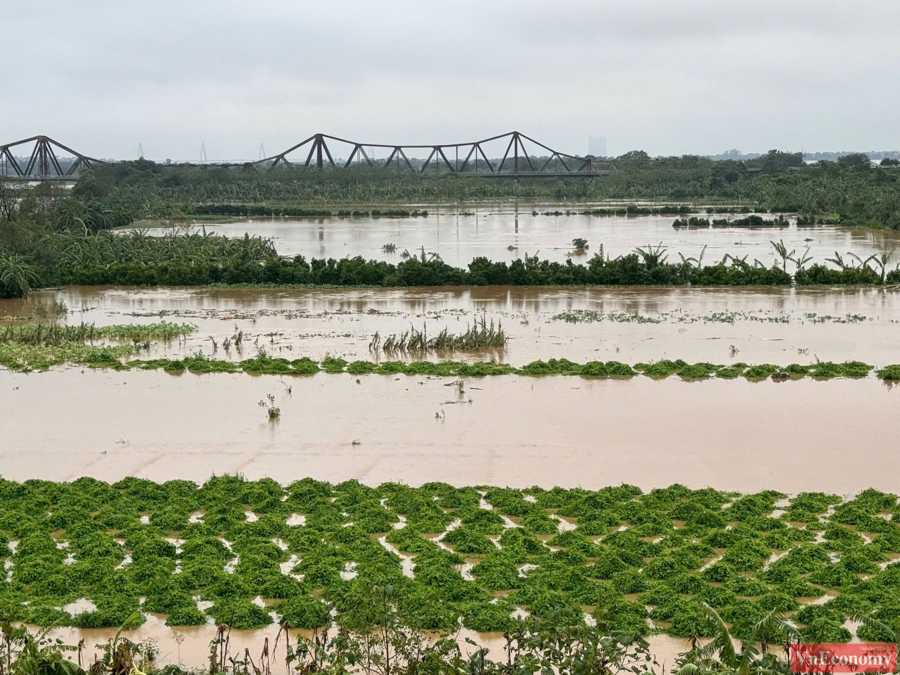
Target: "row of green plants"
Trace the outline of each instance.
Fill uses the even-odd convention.
[[[539,212],[535,210],[531,211],[533,216],[573,216],[578,215],[601,216],[623,216],[686,214],[696,212],[699,207],[692,205],[686,205],[666,204],[658,206],[650,206],[635,204],[626,204],[618,206],[563,211],[557,210]]]
[[[717,636],[722,621],[737,639],[758,639],[758,626],[773,612],[791,619],[801,641],[848,642],[853,636],[843,625],[847,618],[869,617],[856,634],[865,641],[890,641],[900,620],[900,509],[897,496],[869,489],[848,500],[826,493],[802,493],[790,498],[773,490],[748,495],[675,485],[645,493],[629,484],[593,490],[468,486],[429,483],[417,488],[392,482],[373,487],[352,480],[335,485],[306,478],[284,486],[269,478],[251,482],[238,476],[218,476],[201,485],[179,479],[161,483],[131,477],[112,484],[84,477],[70,483],[0,481],[0,529],[8,578],[0,586],[0,621],[93,628],[141,625],[149,612],[164,615],[169,626],[224,624],[237,629],[257,629],[277,621],[295,628],[329,628],[337,616],[342,625],[361,630],[371,628],[372,589],[390,589],[390,603],[412,630],[452,632],[462,626],[477,632],[515,632],[523,615],[547,619],[562,611],[603,627],[604,632],[640,637],[660,632],[683,638]],[[785,626],[770,626],[769,643],[786,642]],[[64,609],[79,598],[92,603],[77,612]]]
[[[341,209],[333,211],[329,209],[315,208],[306,208],[288,205],[244,204],[200,204],[195,206],[190,211],[188,215],[247,217],[330,217],[334,216],[343,217],[427,217],[429,213],[425,210],[390,209],[352,210]]]
[[[88,343],[108,339],[141,342],[162,340],[166,341],[185,337],[196,331],[197,327],[191,324],[181,324],[162,321],[156,323],[111,325],[97,326],[92,323],[68,324],[50,323],[8,324],[0,327],[0,344],[18,344],[32,346],[58,346],[67,343]]]
[[[388,361],[348,360],[327,356],[320,362],[307,357],[292,359],[271,356],[261,349],[254,357],[238,361],[213,359],[200,352],[180,358],[126,359],[135,353],[132,345],[96,347],[75,342],[42,346],[7,344],[0,341],[0,366],[17,371],[43,370],[60,365],[79,365],[120,370],[163,370],[167,372],[276,374],[281,375],[313,375],[317,373],[361,375],[395,375],[449,377],[477,377],[511,375],[534,376],[571,376],[624,379],[642,375],[660,380],[675,375],[684,380],[723,379],[744,378],[753,382],[771,378],[777,380],[853,378],[865,378],[874,370],[874,366],[857,361],[838,363],[821,361],[805,365],[748,364],[741,362],[728,365],[665,359],[650,363],[627,364],[617,361],[592,361],[581,364],[565,359],[538,360],[519,367],[493,360],[467,363],[459,361]],[[876,370],[877,377],[887,382],[900,381],[900,365],[895,364]],[[385,350],[376,337],[371,344]]]
[[[433,255],[429,260],[414,256],[397,263],[356,258],[307,260],[302,256],[287,259],[272,257],[261,260],[194,260],[188,263],[150,263],[124,259],[59,267],[56,272],[59,283],[85,285],[251,285],[255,284],[395,287],[489,285],[683,285],[706,286],[790,286],[795,281],[784,269],[751,264],[735,259],[701,267],[688,262],[671,263],[661,260],[662,254],[652,252],[646,257],[636,253],[611,260],[595,255],[585,264],[576,264],[570,259],[563,263],[528,257],[507,263],[482,257],[474,259],[467,269],[452,267]],[[797,285],[881,284],[882,280],[872,270],[844,272],[817,265],[797,275]],[[900,281],[900,272],[893,271],[884,281],[891,284]]]
[[[782,216],[771,219],[765,219],[758,215],[753,214],[743,218],[729,219],[710,219],[692,216],[688,218],[676,219],[673,223],[673,228],[678,229],[686,228],[693,229],[724,228],[784,228],[790,226],[790,221]]]
[[[889,285],[900,283],[900,269],[890,269],[891,255],[873,256],[857,265],[837,254],[827,261],[836,267],[811,262],[811,256],[787,249],[783,242],[772,242],[780,262],[770,267],[728,255],[714,264],[703,264],[702,257],[670,261],[663,245],[640,247],[632,253],[612,259],[603,255],[603,247],[584,264],[552,262],[531,255],[511,262],[475,258],[465,269],[449,266],[436,254],[413,256],[398,263],[361,258],[326,259],[280,258],[269,240],[246,236],[235,239],[209,234],[170,234],[156,238],[138,230],[127,234],[103,234],[86,237],[64,232],[43,237],[40,264],[31,264],[19,255],[0,260],[0,295],[13,296],[26,294],[31,288],[51,284],[109,285],[251,285],[255,284],[395,287],[463,285],[650,285],[732,286]],[[787,272],[789,262],[796,269],[793,275]]]

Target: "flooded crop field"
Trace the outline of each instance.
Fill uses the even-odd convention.
[[[222,3],[200,0],[176,7],[71,3],[20,3],[10,12],[0,160],[0,675],[790,675],[799,670],[895,673],[900,633],[900,159],[896,130],[899,2],[817,3],[815,13],[781,3],[655,2],[648,13],[636,3],[434,2]]]
[[[900,319],[900,293],[893,289],[878,289],[566,288],[489,287],[386,289],[248,289],[68,287],[60,290],[35,292],[28,301],[0,301],[0,327],[34,320],[34,309],[55,301],[64,303],[68,312],[58,321],[72,325],[148,324],[161,321],[192,324],[197,330],[183,339],[155,343],[141,353],[141,358],[176,357],[198,352],[220,359],[244,359],[262,348],[275,357],[324,359],[328,355],[352,360],[379,357],[370,348],[373,337],[395,335],[414,328],[434,335],[445,329],[458,333],[482,319],[502,326],[509,339],[504,349],[439,355],[460,360],[495,359],[521,366],[536,359],[565,358],[575,361],[616,360],[631,363],[675,359],[721,363],[805,363],[858,360],[881,366],[897,362],[897,335]],[[243,332],[242,349],[224,350],[225,339]],[[398,352],[390,357],[409,361],[423,355]]]
[[[726,254],[759,260],[768,267],[773,261],[772,241],[783,240],[788,249],[802,252],[807,248],[816,263],[851,250],[863,258],[895,249],[900,243],[900,235],[896,231],[832,226],[797,226],[794,217],[788,227],[763,228],[729,227],[698,229],[676,229],[671,226],[678,215],[596,216],[579,214],[596,206],[590,204],[560,205],[532,204],[517,206],[509,205],[463,208],[430,207],[426,217],[383,217],[264,218],[189,226],[190,231],[222,234],[231,237],[242,237],[246,234],[272,238],[281,255],[302,255],[308,258],[343,258],[356,256],[399,263],[405,250],[411,255],[436,253],[450,266],[465,267],[479,255],[495,261],[510,261],[536,255],[546,260],[584,262],[603,245],[604,253],[614,257],[631,253],[635,248],[664,243],[672,260],[703,255],[706,264],[720,260]],[[585,238],[591,248],[574,254],[571,243],[574,238]],[[699,210],[701,217],[735,220],[745,215],[705,215]],[[150,227],[146,232],[159,235],[172,231],[169,227]],[[392,253],[383,248],[393,244]]]
[[[559,605],[603,622],[602,602],[616,602],[619,620],[647,635],[653,655],[670,664],[687,648],[686,636],[703,623],[693,598],[714,601],[733,626],[778,602],[840,641],[873,638],[853,618],[847,575],[884,575],[900,552],[895,536],[900,390],[877,369],[899,362],[900,293],[889,285],[879,288],[520,287],[296,288],[74,286],[34,291],[24,300],[0,300],[0,356],[11,364],[18,350],[59,350],[59,359],[0,371],[0,465],[8,500],[17,499],[11,480],[34,486],[89,484],[110,499],[77,516],[58,505],[30,515],[42,537],[10,536],[5,564],[11,584],[33,573],[27,554],[54,560],[58,585],[80,574],[81,551],[102,550],[116,582],[133,591],[110,593],[100,582],[52,601],[16,595],[20,621],[55,626],[49,635],[84,646],[82,657],[90,663],[130,608],[140,611],[140,625],[124,631],[130,640],[155,640],[161,663],[203,665],[222,621],[235,625],[228,638],[232,653],[286,647],[278,622],[289,616],[291,640],[313,634],[296,626],[330,624],[323,600],[338,608],[376,550],[403,585],[440,568],[439,584],[488,585],[454,598],[461,633],[502,659],[506,622]],[[771,263],[773,238],[822,258],[849,249],[863,256],[893,248],[894,234],[827,227],[672,229],[673,216],[531,215],[532,207],[490,206],[471,210],[429,209],[428,217],[265,220],[206,225],[207,232],[272,237],[280,255],[398,259],[404,250],[437,253],[449,264],[464,266],[476,256],[509,261],[529,254],[564,261],[576,236],[590,240],[582,262],[601,247],[612,257],[661,241],[671,256],[741,254]],[[325,481],[363,495],[288,508],[269,498],[222,496],[231,506],[195,503],[163,516],[147,505],[148,493],[113,517],[115,494],[147,480],[168,486],[201,485],[215,475],[294,487]],[[409,526],[418,516],[404,505],[380,512],[404,486],[466,497],[434,512],[441,525]],[[447,362],[508,369],[496,376],[440,375],[437,366]],[[179,578],[170,599],[146,586],[151,563]],[[768,572],[791,549],[790,561],[811,555],[802,577]],[[76,523],[108,518],[114,533],[81,540]],[[193,571],[184,541],[200,537],[212,563]],[[592,369],[548,376],[526,366],[559,360]],[[618,505],[605,502],[608,489],[625,484],[649,494]],[[702,371],[697,376],[656,372],[651,367],[681,360]],[[521,552],[502,533],[538,537]],[[310,368],[288,372],[265,369],[279,359]],[[439,631],[451,620],[430,614],[421,625]],[[504,581],[484,581],[490,565],[503,565]],[[567,489],[585,502],[569,510],[560,496]],[[261,551],[279,564],[260,578]],[[144,537],[156,537],[157,554],[147,563]],[[648,572],[655,554],[675,571]],[[378,511],[376,524],[354,511],[361,505]],[[78,355],[108,348],[99,362]],[[219,365],[201,374],[184,363]],[[634,511],[641,498],[651,505],[647,513]],[[528,515],[535,502],[551,510]],[[258,371],[238,372],[255,359]],[[147,369],[123,369],[129,360]]]
[[[62,623],[89,630],[133,609],[134,637],[160,639],[168,660],[197,662],[198,642],[230,637],[224,623],[236,630],[235,643],[280,639],[278,633],[245,633],[283,623],[306,630],[331,624],[330,602],[356,619],[366,611],[346,600],[355,584],[386,577],[408,594],[395,600],[406,612],[417,606],[424,631],[460,631],[499,650],[498,633],[514,630],[514,617],[545,616],[563,608],[610,628],[648,635],[652,627],[663,658],[679,646],[677,639],[711,637],[702,615],[683,596],[717,604],[738,635],[752,633],[765,606],[776,601],[788,607],[805,624],[821,618],[843,643],[851,639],[850,626],[867,641],[880,635],[881,626],[842,621],[846,604],[866,597],[845,580],[858,574],[889,584],[900,547],[889,521],[897,512],[896,495],[869,489],[853,497],[822,492],[787,495],[769,490],[753,494],[673,486],[645,493],[631,484],[596,490],[455,486],[437,480],[414,488],[392,480],[372,487],[353,480],[336,483],[305,478],[282,485],[267,477],[257,481],[225,475],[202,482],[172,481],[156,483],[131,477],[112,484],[81,478],[69,484],[42,482],[4,483],[5,516],[17,519],[5,566],[12,594],[20,601],[20,616],[49,627]],[[50,534],[35,524],[35,503],[55,500],[47,517],[67,525]],[[434,602],[433,589],[441,585],[467,608],[460,617]],[[97,513],[80,511],[68,502],[74,493]],[[57,589],[49,600],[40,590],[53,579]],[[82,582],[60,590],[59,582],[77,579]],[[106,576],[84,571],[111,568]],[[80,637],[63,629],[60,638]],[[94,630],[80,635],[104,639]],[[252,597],[235,597],[237,588]]]

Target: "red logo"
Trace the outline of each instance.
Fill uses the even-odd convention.
[[[897,660],[897,644],[880,643],[878,644],[790,644],[790,654],[791,672],[796,673],[892,673],[896,670]]]

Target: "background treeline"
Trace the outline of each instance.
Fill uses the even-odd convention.
[[[750,161],[715,161],[695,156],[650,159],[644,152],[632,152],[616,160],[617,172],[590,179],[491,179],[446,173],[425,178],[410,172],[376,169],[363,166],[320,169],[286,165],[275,169],[248,169],[241,167],[163,165],[144,160],[96,166],[83,173],[77,185],[63,199],[57,198],[47,217],[56,228],[82,224],[92,231],[122,225],[141,218],[165,218],[219,212],[222,205],[257,205],[247,213],[270,214],[315,214],[328,204],[440,203],[506,198],[569,200],[631,199],[740,201],[771,211],[796,212],[811,220],[900,229],[900,170],[894,167],[874,167],[862,156],[851,155],[837,161],[804,166],[801,154],[770,151],[766,156]],[[45,195],[53,190],[47,186],[40,186]]]
[[[143,160],[96,166],[84,173],[72,189],[46,183],[32,187],[0,178],[0,297],[24,296],[31,288],[62,283],[185,284],[319,284],[393,286],[465,284],[514,284],[787,285],[793,282],[786,272],[734,260],[704,267],[670,263],[638,253],[611,261],[596,257],[585,265],[553,263],[531,259],[506,264],[477,259],[467,269],[454,269],[439,260],[408,260],[397,265],[366,260],[280,260],[270,244],[253,238],[231,243],[223,238],[180,236],[154,240],[139,234],[128,237],[97,236],[102,232],[146,218],[179,218],[193,215],[240,214],[317,215],[333,204],[341,214],[405,215],[406,209],[353,210],[352,204],[461,202],[486,199],[589,200],[628,198],[671,200],[707,200],[720,204],[739,204],[759,210],[797,212],[804,224],[831,223],[900,229],[900,171],[857,160],[804,166],[800,155],[773,151],[751,163],[709,160],[691,156],[654,160],[637,151],[618,159],[615,173],[591,179],[531,179],[518,181],[449,175],[426,178],[411,174],[357,166],[346,169],[288,167],[266,170],[204,166],[166,166]],[[796,271],[796,284],[894,284],[896,276],[866,268],[831,270],[820,264]]]
[[[831,218],[831,222],[900,229],[900,170],[873,168],[868,161],[857,161],[850,155],[845,161],[804,166],[800,153],[773,152],[750,162],[708,160],[694,155],[653,160],[640,152],[630,153],[616,161],[617,172],[591,179],[529,179],[516,181],[443,174],[437,179],[359,166],[343,169],[320,169],[282,166],[274,170],[250,170],[203,166],[169,168],[143,161],[97,167],[81,181],[79,192],[104,200],[111,191],[137,192],[134,198],[149,216],[165,215],[174,209],[190,213],[199,203],[302,204],[410,202],[415,203],[454,202],[498,198],[573,200],[630,199],[703,200],[740,200],[771,210]]]

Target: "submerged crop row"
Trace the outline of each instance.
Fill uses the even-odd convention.
[[[434,482],[415,488],[391,482],[372,488],[351,480],[337,485],[306,479],[283,486],[270,478],[251,482],[227,475],[200,485],[178,479],[161,484],[131,477],[112,485],[85,477],[70,483],[0,481],[0,545],[8,574],[0,589],[0,620],[89,627],[141,624],[146,613],[166,614],[168,625],[196,625],[213,621],[248,630],[278,620],[303,629],[329,625],[334,609],[344,622],[363,624],[372,587],[391,587],[394,603],[412,628],[449,631],[460,624],[477,631],[511,630],[523,613],[546,617],[562,609],[587,612],[609,629],[641,635],[660,630],[675,636],[712,635],[715,630],[701,603],[714,607],[738,638],[750,635],[759,620],[773,610],[788,613],[807,642],[847,642],[852,636],[843,624],[848,616],[870,615],[881,622],[860,627],[859,638],[880,641],[900,623],[900,508],[897,495],[867,490],[847,502],[837,495],[804,492],[790,499],[772,490],[749,495],[675,486],[645,493],[628,484],[599,490],[451,486]]]
[[[19,371],[40,370],[61,365],[87,365],[93,367],[121,367],[122,359],[132,356],[142,348],[148,348],[152,342],[186,337],[198,329],[190,324],[163,323],[98,326],[92,324],[64,325],[25,324],[0,327],[0,366]],[[110,340],[115,343],[98,345],[93,342]],[[126,340],[131,344],[122,344]]]
[[[94,347],[74,344],[63,347],[31,347],[0,344],[0,364],[12,370],[27,371],[65,364],[124,370],[163,370],[167,372],[268,374],[287,375],[312,375],[317,373],[361,375],[419,375],[441,377],[474,377],[508,375],[536,376],[553,375],[598,378],[628,378],[640,375],[656,378],[664,378],[674,375],[686,380],[746,378],[753,381],[767,379],[784,380],[808,377],[819,379],[867,377],[874,367],[858,361],[840,363],[822,362],[806,365],[747,364],[741,363],[726,365],[702,362],[690,364],[682,360],[666,360],[630,365],[617,361],[592,361],[582,364],[563,359],[537,360],[521,367],[494,361],[468,363],[457,361],[352,361],[331,357],[318,361],[305,357],[291,360],[269,356],[262,350],[255,357],[239,361],[216,360],[199,353],[178,359],[122,360],[132,353],[130,346],[114,347]],[[878,377],[887,381],[900,380],[900,365],[891,365],[876,371]]]
[[[390,209],[356,210],[343,210],[333,211],[329,209],[306,208],[292,205],[240,204],[201,204],[195,206],[188,211],[188,215],[202,215],[248,217],[330,217],[334,216],[343,217],[427,217],[429,213],[425,210]]]
[[[152,340],[172,340],[189,335],[197,330],[196,326],[189,324],[179,324],[162,321],[157,323],[113,325],[99,326],[83,323],[76,325],[50,324],[19,324],[0,327],[0,343],[22,344],[35,346],[60,345],[67,343],[87,343],[103,339],[126,340],[141,342]]]
[[[217,361],[199,355],[177,360],[164,359],[127,362],[122,367],[141,369],[163,369],[168,371],[215,372],[242,372],[264,374],[313,374],[319,372],[334,374],[347,373],[353,375],[392,375],[469,376],[523,375],[528,376],[554,375],[605,378],[625,378],[640,375],[663,378],[673,375],[692,380],[716,377],[724,379],[743,377],[753,380],[774,377],[778,379],[795,379],[808,376],[820,379],[829,379],[839,377],[865,378],[874,367],[860,362],[833,363],[821,362],[810,365],[793,364],[785,367],[772,364],[750,365],[742,363],[727,366],[708,363],[690,363],[680,360],[663,360],[652,363],[637,363],[632,366],[618,361],[577,363],[564,359],[532,362],[520,368],[493,361],[470,363],[451,361],[436,362],[426,361],[403,362],[399,361],[373,362],[360,360],[349,362],[340,358],[329,357],[320,362],[305,358],[290,361],[282,358],[274,358],[262,355],[239,362]],[[900,379],[899,366],[891,366],[877,372],[886,379]]]

